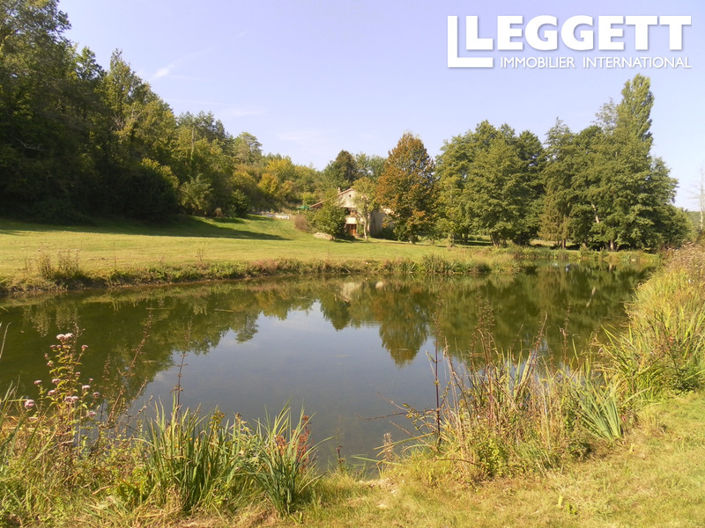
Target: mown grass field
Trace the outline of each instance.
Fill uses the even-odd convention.
[[[102,223],[91,226],[66,227],[27,223],[0,219],[0,276],[11,277],[32,270],[42,252],[55,259],[60,252],[74,252],[82,269],[97,272],[167,264],[182,265],[218,262],[249,262],[270,259],[295,259],[303,261],[327,259],[333,261],[356,259],[417,259],[430,254],[442,255],[447,258],[462,258],[477,252],[467,248],[450,248],[423,243],[414,245],[401,242],[382,240],[331,241],[316,239],[310,234],[297,230],[291,221],[254,216],[243,219],[211,219],[192,217],[185,218],[168,225],[147,225],[132,223]]]

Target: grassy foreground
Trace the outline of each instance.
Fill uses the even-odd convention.
[[[106,287],[128,284],[142,284],[237,278],[285,273],[294,274],[329,272],[340,273],[363,272],[414,271],[419,264],[428,272],[467,272],[514,269],[522,261],[540,258],[562,258],[575,260],[582,257],[577,251],[557,253],[544,248],[525,249],[519,248],[498,249],[485,246],[457,247],[428,243],[412,244],[385,240],[330,241],[317,239],[310,234],[297,230],[292,221],[252,216],[244,219],[211,219],[188,217],[162,227],[131,223],[104,222],[91,226],[52,226],[0,219],[0,293],[34,290],[70,289],[91,286]],[[612,262],[638,259],[652,261],[655,257],[637,253],[606,256]],[[601,258],[597,253],[586,258]]]
[[[450,388],[456,398],[443,398],[437,412],[409,414],[427,429],[419,450],[387,455],[380,478],[367,481],[344,469],[320,475],[310,463],[315,449],[309,438],[316,425],[303,415],[296,419],[288,410],[259,424],[247,424],[236,418],[229,422],[219,412],[203,417],[176,404],[171,411],[162,409],[129,436],[116,424],[122,408],[119,393],[112,407],[79,376],[82,351],[69,333],[57,336],[58,342],[47,355],[48,378],[36,381],[41,396],[35,401],[9,392],[0,398],[0,526],[296,526],[417,526],[698,527],[705,518],[705,290],[705,247],[689,247],[672,255],[665,267],[640,288],[629,312],[629,327],[602,343],[600,363],[580,369],[540,370],[531,354],[522,361],[484,359],[457,366],[457,378],[470,380]]]
[[[477,527],[498,528],[510,526],[539,527],[701,527],[705,518],[705,426],[705,395],[692,394],[665,403],[652,405],[642,411],[641,424],[606,456],[597,456],[588,461],[574,462],[561,469],[515,479],[500,479],[469,488],[448,478],[434,481],[424,480],[421,475],[433,472],[412,461],[388,472],[379,481],[363,482],[340,476],[326,480],[323,503],[304,512],[304,525],[314,527],[389,527],[412,526],[435,527]],[[295,522],[283,521],[274,526],[296,526]]]

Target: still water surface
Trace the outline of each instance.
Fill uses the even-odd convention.
[[[647,271],[629,268],[614,270],[549,264],[527,272],[452,279],[405,280],[369,277],[212,284],[64,295],[46,298],[5,300],[0,306],[0,322],[9,327],[4,354],[0,362],[0,388],[15,382],[24,395],[33,395],[33,380],[48,377],[43,356],[57,333],[79,330],[79,344],[88,344],[81,378],[95,377],[99,390],[108,397],[123,387],[135,410],[159,400],[169,403],[183,357],[181,402],[207,411],[216,407],[228,414],[239,413],[250,421],[277,412],[287,401],[297,413],[302,406],[311,415],[314,441],[329,437],[318,456],[324,465],[332,462],[337,445],[350,462],[355,454],[372,458],[386,431],[396,439],[404,435],[386,416],[399,411],[391,402],[410,404],[419,409],[433,407],[435,394],[428,355],[439,345],[460,362],[470,354],[477,354],[477,330],[491,332],[499,348],[517,352],[533,345],[545,321],[544,333],[539,348],[548,365],[557,366],[575,360],[575,349],[583,354],[592,337],[606,324],[618,324],[636,285],[646,278]],[[408,427],[403,418],[395,418],[400,425]]]

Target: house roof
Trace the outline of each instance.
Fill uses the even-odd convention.
[[[336,196],[337,200],[338,199],[342,196],[348,193],[355,192],[353,188],[351,187],[345,190],[341,191],[339,190]],[[324,200],[322,201],[321,201],[311,205],[310,208],[318,208],[322,206],[328,200]]]

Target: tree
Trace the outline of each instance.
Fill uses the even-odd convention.
[[[261,144],[255,136],[247,132],[243,132],[234,139],[233,151],[236,158],[239,163],[251,165],[257,163],[262,157]]]
[[[465,242],[471,231],[471,220],[467,212],[466,197],[463,193],[474,157],[476,137],[471,130],[463,135],[459,135],[444,143],[437,161],[436,172],[438,179],[438,231],[447,234],[450,241],[453,242],[458,238]]]
[[[70,26],[66,15],[58,9],[58,1],[0,0],[0,175],[0,205],[4,211],[12,211],[48,220],[65,218],[91,204],[80,185],[82,179],[92,174],[90,130],[98,97],[93,90],[93,83],[103,73],[87,53],[78,55],[63,34]]]
[[[571,206],[574,202],[574,192],[573,185],[574,171],[573,164],[576,153],[574,137],[569,128],[557,118],[555,125],[547,132],[547,153],[548,159],[543,170],[543,177],[545,189],[545,195],[543,200],[539,234],[542,238],[556,241],[564,249],[571,234],[570,229]]]
[[[656,248],[666,244],[677,244],[681,242],[685,226],[677,226],[683,222],[673,203],[677,182],[669,176],[669,172],[662,160],[653,158],[650,152],[652,144],[651,123],[650,115],[654,100],[648,77],[636,75],[631,81],[627,81],[622,92],[622,100],[615,108],[614,130],[607,130],[606,141],[601,142],[597,166],[602,176],[598,191],[602,196],[602,225],[593,227],[594,238],[612,249],[621,247],[642,248]]]
[[[364,153],[359,153],[355,155],[355,161],[357,168],[357,178],[367,177],[374,181],[377,181],[382,173],[384,166],[385,159],[383,157],[375,155],[368,155]]]
[[[429,156],[423,143],[419,138],[405,132],[394,149],[390,151],[377,185],[377,195],[381,205],[390,209],[390,216],[394,223],[394,231],[397,238],[415,242],[419,236],[430,229],[434,220],[435,187],[434,162]]]
[[[486,147],[478,150],[476,154],[468,176],[468,181],[464,191],[469,215],[476,230],[489,235],[493,244],[498,245],[510,240],[517,243],[528,243],[536,228],[529,213],[533,207],[532,197],[533,191],[524,164],[519,156],[518,149],[508,139],[507,134],[498,134],[490,139]]]
[[[378,206],[376,194],[376,184],[374,180],[367,176],[360,178],[353,183],[353,188],[356,192],[354,200],[357,209],[361,220],[362,220],[364,237],[365,239],[369,238],[372,214]]]
[[[337,189],[345,189],[351,186],[353,182],[358,176],[358,168],[354,157],[347,150],[341,150],[336,157],[336,159],[330,162],[324,170],[324,177],[327,183],[328,188]]]

